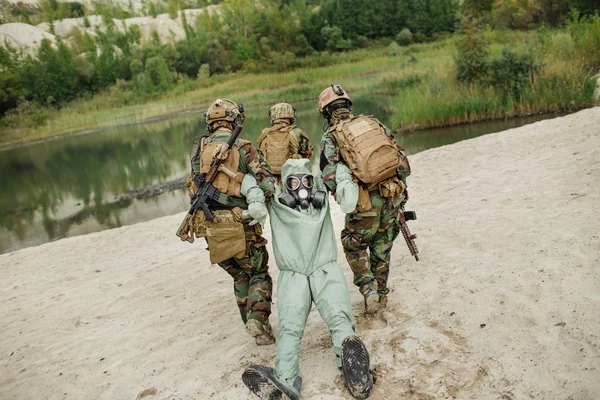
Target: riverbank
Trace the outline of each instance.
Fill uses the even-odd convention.
[[[412,157],[411,196],[409,208],[418,211],[419,220],[410,223],[420,249],[421,261],[415,262],[399,237],[392,253],[390,308],[381,315],[367,320],[361,313],[361,300],[340,247],[338,260],[348,279],[358,333],[365,339],[378,379],[372,399],[476,398],[481,399],[563,398],[594,399],[600,388],[596,378],[600,362],[597,309],[600,304],[600,236],[600,189],[600,107],[423,152]],[[19,399],[133,399],[146,389],[156,388],[157,394],[143,398],[222,399],[251,399],[239,376],[249,363],[273,363],[276,346],[258,347],[247,338],[238,317],[229,277],[216,266],[210,266],[203,244],[181,243],[174,235],[183,213],[117,229],[66,239],[0,256],[0,303],[4,322],[0,328],[0,397]],[[305,333],[301,363],[304,379],[303,398],[349,398],[335,367],[330,337],[316,310],[311,313]],[[335,203],[332,210],[336,232],[342,229],[343,215]],[[276,300],[273,317],[274,330],[278,332]],[[275,281],[278,274],[274,264],[270,266]]]

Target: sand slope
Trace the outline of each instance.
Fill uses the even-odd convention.
[[[361,297],[352,285],[351,294],[359,333],[366,341],[379,376],[373,399],[596,399],[600,390],[600,188],[600,107],[420,153],[411,157],[410,208],[418,211],[419,220],[410,224],[417,234],[422,261],[414,262],[400,237],[392,254],[390,310],[370,320],[361,315]],[[215,266],[210,266],[203,245],[182,243],[173,235],[184,213],[127,227],[64,240],[0,256],[0,399],[135,399],[143,389],[157,388],[157,394],[144,399],[251,399],[240,379],[243,368],[252,363],[272,363],[276,346],[258,347],[246,337],[236,310],[229,276]],[[328,332],[315,310],[310,316],[303,343],[304,399],[350,399],[336,370]],[[342,212],[334,206],[335,227],[339,232],[343,223]],[[350,284],[351,275],[340,248],[340,260]],[[275,303],[274,328],[278,330]]]

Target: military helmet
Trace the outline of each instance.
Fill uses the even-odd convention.
[[[319,115],[323,115],[324,117],[329,118],[331,111],[327,111],[328,106],[335,102],[339,106],[335,108],[345,107],[351,110],[352,102],[346,92],[342,89],[340,85],[336,83],[332,83],[331,86],[322,91],[318,99],[317,111]]]
[[[268,113],[272,124],[277,120],[284,119],[289,119],[292,124],[295,122],[295,108],[291,104],[285,103],[277,103],[271,107]]]
[[[228,99],[216,99],[208,108],[204,115],[207,128],[210,131],[214,123],[218,121],[226,121],[238,124],[242,123],[245,118],[243,103],[236,103]]]

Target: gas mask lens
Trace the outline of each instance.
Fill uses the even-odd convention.
[[[286,181],[286,186],[289,191],[294,191],[298,190],[301,186],[307,189],[312,189],[313,185],[313,176],[310,174],[306,174],[302,176],[295,175],[289,176]]]

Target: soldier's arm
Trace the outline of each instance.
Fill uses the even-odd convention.
[[[334,195],[336,191],[336,173],[337,165],[340,161],[339,150],[336,141],[330,133],[325,133],[322,138],[320,148],[321,152],[320,157],[320,167],[323,181],[329,191]]]
[[[272,197],[274,193],[274,179],[272,174],[272,170],[262,151],[257,149],[249,143],[248,143],[240,149],[243,153],[245,159],[248,172],[254,176],[259,186],[263,191],[267,200]]]
[[[308,137],[304,131],[300,130],[299,131],[298,138],[299,150],[298,150],[300,155],[304,158],[310,159],[312,156],[314,149],[311,143],[310,142]]]

